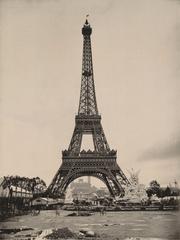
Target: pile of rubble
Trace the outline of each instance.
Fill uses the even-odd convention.
[[[103,239],[93,231],[87,228],[80,229],[79,231],[75,232],[73,232],[68,228],[67,227],[55,229],[50,229],[40,230],[31,228],[23,227],[25,228],[11,229],[0,229],[0,239],[9,239],[13,237],[16,239],[26,239],[41,240],[45,240],[68,239],[74,240],[76,239],[87,240]]]
[[[73,212],[67,215],[68,216],[92,216],[93,214],[94,213],[86,212]]]
[[[42,232],[42,233],[38,238],[37,236],[36,240],[47,239],[54,239],[52,240],[59,239],[72,239],[70,240],[81,239],[99,239],[99,236],[93,231],[89,229],[81,229],[77,232],[76,233],[72,232],[69,228],[65,227],[65,228],[56,229],[52,229],[48,231],[47,230]]]
[[[61,239],[59,238],[66,239],[77,239],[77,235],[76,234],[72,232],[66,227],[66,228],[57,229],[53,229],[52,231],[53,232],[45,236],[46,239]]]
[[[80,236],[77,238],[82,238],[86,237],[84,238],[88,237],[89,239],[89,237],[95,239],[93,238],[97,238],[100,236],[98,235],[93,231],[88,229],[81,229],[79,232],[78,236]]]

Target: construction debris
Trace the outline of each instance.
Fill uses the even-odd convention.
[[[45,236],[45,239],[61,239],[59,238],[65,239],[74,238],[72,239],[77,239],[77,235],[71,231],[66,227],[67,228],[56,229],[52,230],[52,233]]]
[[[84,212],[74,212],[67,215],[68,216],[92,216],[93,214],[94,213]]]
[[[4,229],[0,229],[0,234],[7,234],[16,233],[22,231],[33,230],[33,228],[28,228],[24,227],[26,228],[15,228],[9,229],[11,228]]]

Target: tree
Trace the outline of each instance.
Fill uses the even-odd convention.
[[[6,177],[5,178],[5,182],[3,186],[4,188],[8,186],[13,186],[17,187],[30,191],[34,193],[38,193],[43,192],[47,189],[46,184],[43,180],[38,177],[30,178],[26,177],[14,176],[8,176]]]
[[[149,185],[150,185],[150,188],[155,189],[159,189],[160,188],[160,184],[155,180],[152,180]]]
[[[165,196],[171,196],[171,190],[169,186],[167,186],[164,193]]]
[[[149,188],[147,190],[148,197],[150,197],[155,194],[159,197],[161,197],[161,190],[160,185],[156,180],[152,180],[149,185]]]

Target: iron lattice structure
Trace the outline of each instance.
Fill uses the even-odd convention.
[[[109,191],[112,196],[122,196],[124,193],[124,186],[130,183],[116,161],[117,153],[115,150],[111,150],[106,139],[101,123],[101,117],[98,112],[95,90],[92,59],[91,38],[92,29],[87,20],[86,21],[82,29],[83,41],[83,49],[82,72],[81,86],[79,106],[78,113],[75,118],[75,126],[72,138],[70,142],[68,150],[62,151],[62,163],[50,185],[49,186],[47,191],[49,195],[58,196],[63,196],[69,184],[78,177],[87,176],[93,176],[103,181],[106,185]],[[93,139],[94,146],[94,150],[81,150],[82,138],[84,134],[91,134]]]

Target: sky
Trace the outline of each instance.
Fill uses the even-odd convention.
[[[140,170],[140,182],[147,184],[155,178],[161,185],[166,185],[175,180],[180,181],[179,165],[180,157],[180,61],[180,1],[170,0],[75,0],[45,0],[41,1],[35,0],[26,1],[10,0],[0,0],[0,147],[0,176],[11,175],[16,175],[32,177],[39,176],[49,184],[61,164],[61,151],[67,149],[71,139],[74,127],[74,119],[78,109],[79,100],[82,62],[82,38],[81,29],[85,21],[85,16],[89,13],[89,21],[93,30],[91,39],[92,43],[94,74],[98,109],[102,117],[102,124],[110,147],[118,151],[117,162],[127,176],[130,169]]]

